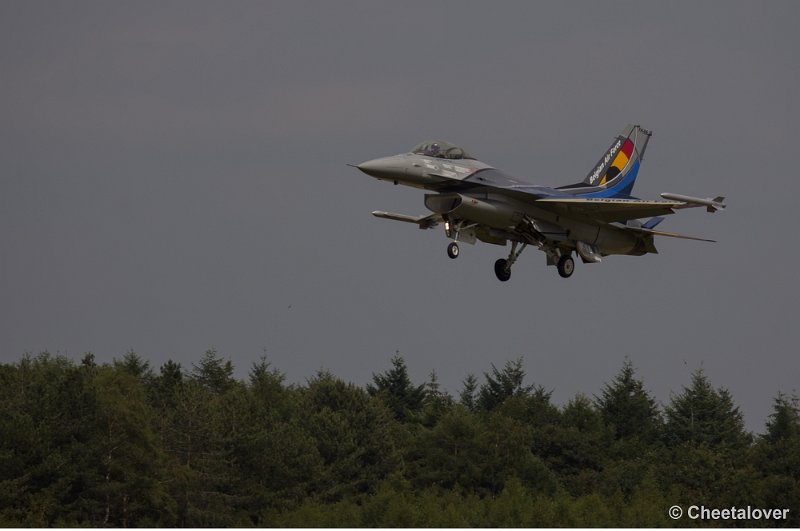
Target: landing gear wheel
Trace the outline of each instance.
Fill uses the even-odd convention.
[[[506,259],[498,259],[494,265],[494,270],[497,277],[499,281],[505,282],[509,280],[511,275],[511,271]]]
[[[572,257],[568,255],[562,255],[559,259],[557,264],[558,274],[563,278],[569,278],[573,274],[575,266],[574,261]]]
[[[447,247],[447,253],[450,258],[453,259],[457,258],[459,256],[460,250],[458,244],[455,242],[451,242]]]

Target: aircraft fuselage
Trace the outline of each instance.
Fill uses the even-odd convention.
[[[663,219],[662,215],[674,213],[674,209],[704,206],[711,213],[724,208],[723,198],[705,199],[675,194],[662,194],[663,200],[641,200],[630,195],[651,133],[639,126],[630,125],[613,141],[611,146],[582,182],[557,188],[534,185],[508,175],[468,155],[463,149],[445,142],[434,141],[421,143],[408,153],[365,161],[355,167],[379,180],[426,190],[424,205],[434,214],[420,217],[377,211],[373,212],[377,217],[418,224],[423,230],[444,222],[446,235],[453,240],[448,246],[448,255],[452,258],[459,256],[458,242],[473,243],[477,240],[498,245],[513,244],[509,257],[496,261],[495,272],[500,280],[509,280],[511,267],[526,245],[534,245],[547,254],[548,265],[556,265],[562,277],[570,276],[575,265],[570,255],[575,251],[585,263],[600,262],[605,255],[639,255],[656,252],[653,235],[693,239],[697,238],[653,230]]]

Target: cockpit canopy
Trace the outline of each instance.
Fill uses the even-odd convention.
[[[475,159],[471,155],[467,154],[463,149],[459,147],[444,141],[426,141],[415,146],[410,153],[445,159]]]

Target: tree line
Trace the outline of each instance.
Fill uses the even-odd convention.
[[[236,380],[232,361],[211,350],[188,369],[170,360],[156,369],[132,351],[110,364],[98,364],[90,353],[79,362],[43,352],[0,367],[0,527],[204,527],[348,527],[687,526],[716,524],[669,517],[667,510],[674,504],[722,508],[747,506],[791,509],[787,521],[723,521],[718,525],[800,526],[800,410],[797,396],[777,395],[762,435],[746,432],[742,415],[728,390],[714,387],[702,369],[663,407],[654,400],[628,360],[597,397],[578,394],[562,407],[551,403],[551,390],[527,383],[522,358],[465,378],[457,397],[442,390],[435,373],[424,383],[412,383],[404,359],[398,355],[365,388],[346,382],[327,371],[319,371],[303,385],[287,384],[284,375],[264,358],[251,366],[247,380]]]

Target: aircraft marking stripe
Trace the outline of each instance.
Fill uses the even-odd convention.
[[[610,187],[601,189],[597,191],[581,194],[577,194],[578,197],[612,197],[620,193],[629,193],[637,176],[640,165],[640,162],[637,158],[628,171],[621,180]]]
[[[629,158],[625,153],[621,151],[616,157],[611,167],[615,167],[621,171],[626,165],[629,159]]]
[[[621,150],[628,158],[630,158],[634,145],[632,141],[628,138],[622,147]]]
[[[601,180],[598,186],[605,186],[609,182],[613,182],[618,175],[619,175],[629,162],[631,153],[633,152],[634,146],[633,142],[628,138],[620,149],[610,166],[609,169],[614,168],[617,170],[616,174],[609,180],[608,170]]]

